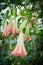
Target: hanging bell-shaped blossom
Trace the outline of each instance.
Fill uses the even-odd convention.
[[[9,36],[8,27],[6,22],[5,21],[3,32],[2,36],[7,37]]]
[[[13,26],[12,34],[15,36],[15,35],[19,34],[19,32],[17,24],[16,19],[14,19]]]
[[[8,24],[8,31],[11,32],[12,32],[12,21],[11,18]]]
[[[24,36],[24,40],[31,41],[29,40],[33,40],[32,39],[29,32],[29,28],[31,28],[31,24],[29,24],[29,27],[27,24],[26,30]]]
[[[28,36],[30,37],[27,37],[28,42],[29,41],[32,40],[32,37]]]
[[[24,34],[24,40],[27,41],[25,40],[30,41],[32,40],[32,37],[26,34]]]
[[[12,55],[17,56],[26,56],[27,54],[24,44],[23,33],[21,32],[18,38],[17,44],[15,50],[14,48],[13,52],[11,52]]]

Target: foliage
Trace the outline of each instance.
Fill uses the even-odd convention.
[[[38,18],[42,18],[41,19],[43,18],[43,13],[42,15],[43,11],[43,6],[42,8],[43,4],[43,0],[39,1],[41,0],[0,0],[0,44],[2,44],[2,46],[0,48],[0,65],[6,65],[4,64],[9,65],[19,65],[17,64],[24,65],[43,65],[43,22],[41,25],[41,22],[38,26]],[[21,31],[22,30],[25,34],[26,29],[26,25],[28,25],[29,27],[30,23],[32,24],[32,28],[27,29],[30,31],[28,32],[27,30],[28,33],[27,34],[31,36],[32,36],[32,40],[28,41],[25,41],[25,45],[27,53],[27,56],[25,57],[16,57],[11,55],[10,52],[15,48],[17,40],[17,36],[14,37],[10,32],[10,36],[8,37],[7,38],[2,36],[2,32],[3,34],[1,27],[2,26],[4,26],[5,19],[8,19],[9,21],[10,16],[11,16],[14,15],[15,17],[19,17],[18,20],[17,19],[18,23],[18,27],[20,27],[19,30]],[[4,8],[5,10],[8,6],[9,8],[4,15],[4,13],[1,13]],[[32,17],[35,17],[35,21],[36,21],[34,25],[34,23],[32,19],[31,21]],[[17,14],[16,8],[18,8],[20,11],[18,15]],[[27,8],[28,5],[31,5],[32,3],[32,8]],[[9,49],[10,43],[11,42],[12,43],[12,47],[10,48]],[[25,23],[24,24],[25,20],[24,22],[25,18],[27,22]],[[20,8],[24,7],[23,10]],[[40,24],[41,26],[38,28],[38,27]],[[18,16],[20,15],[21,17]],[[8,20],[7,23],[8,25]],[[10,15],[9,14],[10,12]],[[34,32],[31,32],[32,31]]]

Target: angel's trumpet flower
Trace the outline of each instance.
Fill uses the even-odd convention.
[[[27,24],[26,30],[24,36],[24,40],[28,40],[29,41],[33,39],[30,37],[29,28],[33,27],[30,25],[28,26]]]
[[[32,37],[28,35],[24,34],[24,40],[28,40],[28,41],[32,40]]]
[[[8,27],[8,31],[11,32],[12,32],[12,22],[9,22]]]
[[[11,52],[12,55],[17,56],[26,56],[27,54],[24,44],[23,33],[21,32],[18,38],[17,44],[15,50],[14,48],[13,52]]]
[[[8,31],[11,32],[12,32],[12,23],[11,18],[8,24]]]
[[[14,20],[13,28],[12,33],[14,36],[18,34],[19,34],[19,32],[16,20]]]
[[[8,30],[7,23],[5,23],[4,26],[3,32],[2,36],[7,37],[9,36],[9,31]]]

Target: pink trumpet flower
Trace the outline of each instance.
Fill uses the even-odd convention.
[[[15,20],[13,25],[13,29],[12,33],[14,36],[18,34],[19,34],[18,28],[16,20]]]
[[[7,23],[5,23],[3,32],[2,36],[7,37],[9,36],[8,27],[7,28]]]
[[[24,44],[23,33],[21,32],[18,38],[17,44],[15,50],[14,48],[13,52],[11,52],[12,55],[17,56],[26,56],[27,54]]]
[[[8,25],[8,31],[11,32],[12,32],[12,22],[10,21]]]

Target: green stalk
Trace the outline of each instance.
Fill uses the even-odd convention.
[[[25,27],[27,23],[27,22],[26,18],[21,24],[19,30],[20,31],[22,32]]]
[[[39,32],[38,21],[37,19],[36,21],[36,33],[38,33]]]
[[[12,40],[11,42],[12,38],[11,35],[9,39],[10,39],[10,44],[9,48],[11,49],[12,45]]]
[[[16,18],[17,14],[17,8],[15,7],[14,6],[13,11],[14,18]]]

